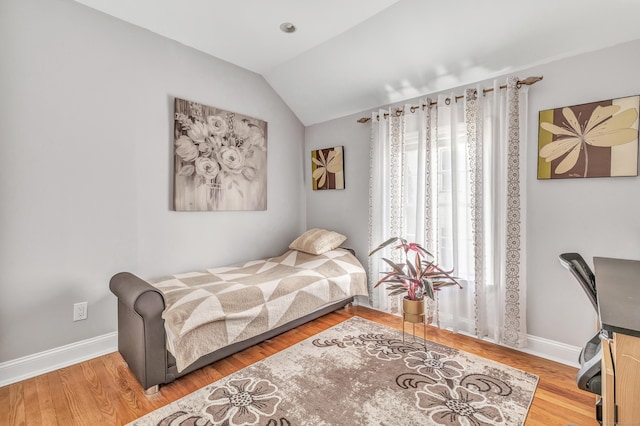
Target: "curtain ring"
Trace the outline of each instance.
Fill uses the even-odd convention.
[[[451,101],[451,100],[450,98],[446,98],[445,100],[445,104],[448,105],[450,105]]]
[[[416,109],[421,108],[418,106],[411,106],[410,109],[411,113],[414,113]]]
[[[398,117],[400,117],[402,114],[403,110],[399,108],[395,111],[395,116]]]
[[[519,91],[521,89],[522,85],[519,80],[516,85],[516,87]]]

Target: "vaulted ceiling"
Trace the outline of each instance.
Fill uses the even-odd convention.
[[[556,59],[602,48],[640,38],[640,0],[486,0],[227,0],[75,0],[98,10],[262,75],[306,126],[384,105],[478,81]],[[292,22],[298,30],[288,35],[278,28],[284,22]]]

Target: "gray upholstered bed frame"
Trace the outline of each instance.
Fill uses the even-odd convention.
[[[330,305],[296,320],[247,340],[229,345],[203,356],[184,370],[178,373],[173,356],[167,350],[165,329],[162,314],[165,307],[165,302],[162,293],[147,282],[128,272],[116,274],[110,281],[110,289],[118,297],[118,350],[147,394],[153,394],[159,391],[159,385],[169,383],[176,379],[211,363],[226,357],[345,306],[353,301],[352,297]]]

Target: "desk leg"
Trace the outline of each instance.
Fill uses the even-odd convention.
[[[602,337],[602,351],[603,351],[602,366],[602,426],[615,426],[615,383],[614,368],[612,350],[614,349],[613,340]]]

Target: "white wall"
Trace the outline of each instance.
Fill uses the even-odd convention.
[[[527,183],[528,220],[527,224],[528,240],[527,250],[528,266],[528,322],[530,334],[575,345],[582,345],[593,332],[594,317],[592,308],[575,280],[557,262],[557,254],[565,252],[580,252],[593,269],[593,256],[640,259],[640,177],[552,180],[536,180],[537,157],[538,114],[540,110],[640,94],[640,80],[637,73],[640,68],[640,40],[607,49],[558,61],[524,71],[522,75],[544,75],[544,80],[530,90],[530,121],[528,155],[529,177]]]
[[[368,242],[368,181],[370,126],[356,123],[355,116],[345,118],[307,127],[305,133],[305,191],[307,207],[307,228],[323,228],[339,232],[348,237],[343,246],[355,249],[358,259],[365,265],[367,264]],[[345,190],[313,190],[311,176],[311,151],[336,146],[344,146]]]
[[[620,97],[640,94],[640,40],[606,49],[514,72],[520,77],[544,75],[543,81],[531,87],[529,101],[529,120],[526,163],[528,178],[526,182],[527,212],[527,322],[529,335],[581,347],[594,332],[595,316],[592,308],[573,277],[557,261],[558,254],[571,251],[581,252],[591,266],[593,256],[602,256],[640,259],[640,177],[540,181],[536,180],[537,154],[538,114],[540,110]],[[305,156],[310,157],[310,150],[336,145],[345,145],[346,191],[312,191],[310,183],[310,159],[305,162],[307,217],[308,226],[327,227],[344,232],[349,238],[348,243],[358,250],[360,261],[366,261],[368,200],[369,124],[358,124],[356,118],[370,115],[369,110],[362,113],[311,126],[306,129]],[[463,89],[457,88],[453,92],[460,94]]]
[[[1,0],[0,5],[0,343],[0,363],[116,330],[116,299],[108,290],[110,276],[124,270],[151,277],[278,254],[302,231],[305,223],[302,178],[303,126],[262,77],[68,0]],[[171,212],[173,96],[188,99],[266,120],[268,124],[268,210],[259,212]],[[72,322],[72,304],[81,301],[89,301],[88,321]]]

